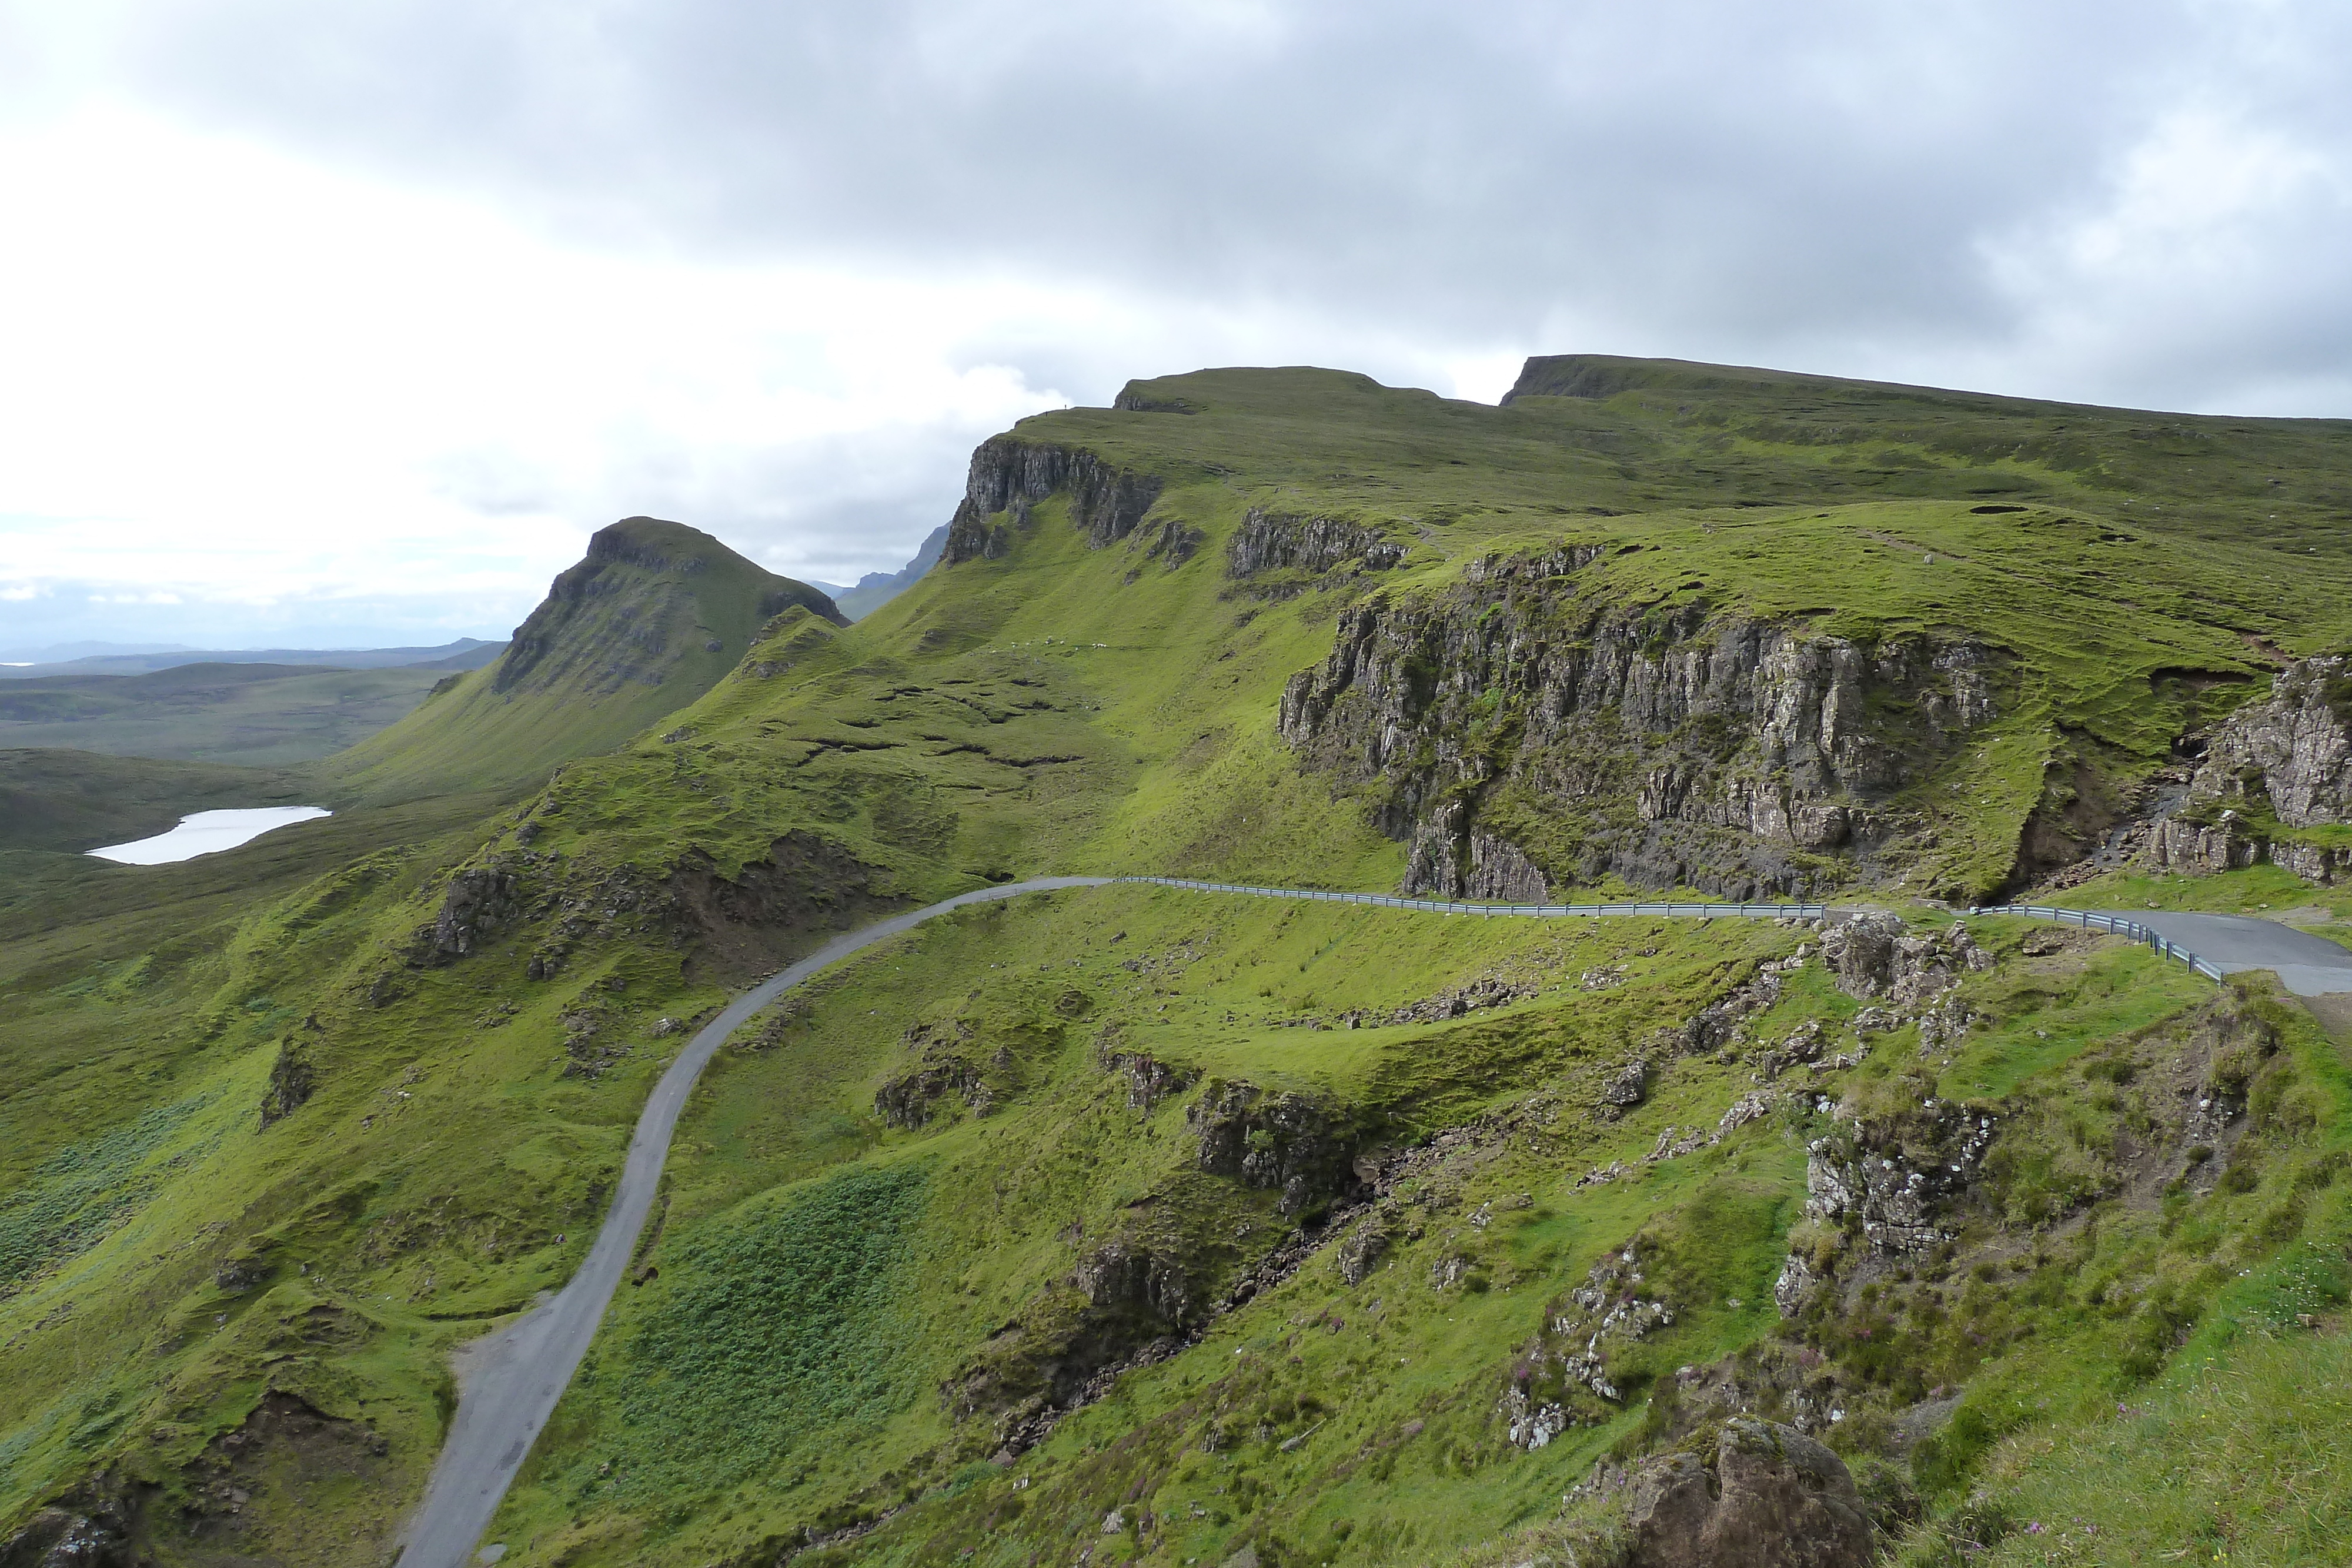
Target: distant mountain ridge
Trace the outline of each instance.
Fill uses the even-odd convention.
[[[844,615],[853,622],[874,612],[920,580],[940,559],[949,533],[944,524],[927,536],[909,562],[896,572],[865,574],[853,587],[819,583],[812,584],[831,594]]]

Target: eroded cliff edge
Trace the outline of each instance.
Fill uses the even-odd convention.
[[[1345,785],[1372,785],[1381,830],[1410,845],[1406,890],[1475,898],[1540,900],[1551,888],[1615,875],[1636,886],[1694,886],[1722,896],[1750,899],[1824,892],[1935,832],[1934,821],[1900,800],[2004,709],[2015,683],[2011,656],[1967,633],[1906,636],[1867,644],[1689,599],[1676,604],[1627,604],[1587,590],[1581,573],[1611,547],[1595,544],[1471,563],[1457,584],[1434,591],[1372,595],[1342,612],[1332,653],[1287,685],[1278,729],[1307,763]]]

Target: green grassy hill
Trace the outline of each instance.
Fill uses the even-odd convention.
[[[385,1562],[452,1408],[447,1354],[567,1276],[587,1245],[642,1096],[690,1024],[745,979],[877,913],[1026,873],[1146,871],[1325,887],[1802,889],[1900,908],[1923,964],[1900,998],[1824,961],[1821,932],[1761,924],[1446,919],[1117,885],[973,910],[874,949],[770,1013],[719,1058],[688,1113],[637,1267],[494,1531],[509,1563],[1214,1563],[1556,1562],[1610,1506],[1595,1463],[1709,1444],[1740,1406],[1823,1433],[1908,1561],[2033,1561],[2060,1527],[2079,1561],[2136,1561],[2148,1536],[2240,1563],[2318,1560],[2350,1476],[2302,1417],[2253,1418],[2294,1357],[2340,1354],[2350,1082],[2319,1025],[2258,979],[2218,988],[2129,946],[1974,920],[1977,967],[1921,895],[1988,892],[2065,866],[2147,806],[2182,751],[2291,656],[2346,646],[2347,426],[2145,415],[1693,366],[1540,361],[1499,410],[1313,370],[1211,371],[1131,385],[1116,408],[1043,414],[981,448],[940,566],[852,628],[672,524],[611,529],[502,658],[322,771],[355,809],[212,862],[97,883],[86,907],[0,915],[0,1338],[16,1401],[0,1429],[0,1533],[53,1505],[167,1561]],[[1863,1185],[1874,1166],[1933,1180],[1928,1237],[1890,1251],[1853,1211],[1822,1212],[1820,1169]],[[2083,900],[2273,902],[2282,872],[2087,883]],[[2199,1389],[2232,1389],[2232,1449],[2199,1446]],[[2179,1455],[2159,1531],[2134,1444]],[[1578,1291],[1643,1309],[1604,1331]],[[2301,889],[2313,906],[2352,915],[2352,890]]]
[[[735,665],[759,628],[781,612],[796,607],[839,624],[843,620],[823,593],[763,570],[697,529],[657,519],[634,517],[598,531],[583,561],[560,576],[499,658],[484,669],[440,681],[421,708],[401,723],[338,755],[319,769],[319,776],[373,796],[419,796],[462,789],[534,783],[562,762],[618,745],[692,699]]]

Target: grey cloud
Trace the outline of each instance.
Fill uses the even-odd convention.
[[[2218,339],[2160,287],[2120,298],[2061,268],[2031,269],[2021,294],[1988,256],[2064,230],[2112,199],[2136,150],[2172,115],[2201,104],[2304,150],[2342,187],[2347,24],[2321,4],[1273,5],[1179,7],[879,0],[864,5],[756,5],[744,0],[381,0],[328,8],[297,0],[207,0],[141,14],[122,64],[144,91],[187,112],[432,183],[488,191],[604,244],[652,238],[708,252],[886,264],[895,268],[1006,268],[1174,302],[1244,301],[1438,343],[1580,348],[1536,339],[1566,322],[1614,346],[1673,352],[1967,363],[1991,344],[2016,349],[2018,371],[2071,374],[2079,387],[2152,379],[2187,397],[2197,384],[2239,385],[2249,350],[2343,364],[2347,340],[2333,308],[2316,337],[2285,313],[2309,294],[2282,240],[2341,272],[2352,224],[2332,213],[2249,212],[2231,220],[2244,256],[2223,284],[2247,298],[2210,302]],[[2164,310],[2081,351],[2113,361],[2036,367],[2032,342],[2053,312]]]
[[[1030,0],[874,0],[857,6],[721,0],[147,0],[107,13],[97,0],[58,67],[184,113],[419,183],[469,187],[586,242],[962,274],[982,269],[1127,293],[1142,315],[1223,303],[1275,323],[1257,358],[1375,339],[1445,351],[1590,348],[1775,361],[1869,374],[1990,376],[2008,390],[2188,402],[2342,386],[2352,347],[2339,282],[2352,251],[2352,96],[2341,92],[2352,15],[2317,0],[2105,0],[1928,7],[1842,0],[1801,7],[1686,0],[1635,7],[1609,0],[1115,6]],[[2186,245],[2142,275],[2067,258],[2071,237],[2116,208],[2135,163],[2176,116],[2203,112],[2305,161],[2308,190],[2212,218],[2206,258]],[[1030,380],[1097,399],[1118,377],[1065,380],[1085,346],[1040,345]]]

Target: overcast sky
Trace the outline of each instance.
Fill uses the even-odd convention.
[[[952,508],[971,446],[1030,411],[1107,401],[1126,379],[1214,364],[1317,362],[1491,402],[1528,352],[1651,353],[2189,411],[2352,415],[2352,7],[2312,2],[1867,4],[1060,4],[1054,0],[0,0],[0,655],[63,638],[332,645],[504,634],[603,522],[646,512],[698,525],[779,571],[837,581],[898,565]]]

